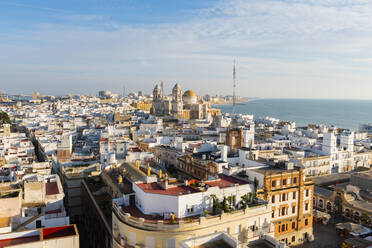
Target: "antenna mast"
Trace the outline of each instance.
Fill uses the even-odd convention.
[[[236,115],[235,114],[236,102],[236,70],[235,61],[234,59],[233,72],[233,101],[232,116]]]

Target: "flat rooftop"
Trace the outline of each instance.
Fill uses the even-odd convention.
[[[338,183],[337,184],[346,182],[350,181],[350,178],[351,174],[345,173],[337,173],[339,174],[334,174],[323,176],[318,177],[314,177],[313,180],[315,185],[324,186],[325,186],[329,185]]]
[[[222,239],[219,240],[211,241],[198,246],[195,247],[197,248],[234,248],[231,246]]]
[[[165,219],[162,215],[156,214],[146,214],[142,213],[142,211],[135,206],[128,206],[122,205],[120,209],[126,213],[128,213],[132,216],[138,218],[144,218],[146,222],[150,222],[155,223],[159,220],[162,220],[164,224],[170,224],[170,219]],[[184,221],[192,219],[195,220],[199,220],[200,216],[201,215],[192,215],[194,216],[190,216],[183,218],[175,218],[176,223],[181,220],[185,220]]]
[[[218,179],[211,181],[206,181],[205,184],[210,186],[213,187],[217,186],[220,188],[232,187],[233,186],[236,184],[242,185],[247,184],[249,184],[249,182],[245,181],[242,180],[234,177],[221,174],[220,174]]]
[[[183,185],[171,186],[169,188],[165,189],[156,182],[152,182],[154,183],[140,183],[136,185],[141,188],[144,192],[149,193],[157,194],[170,195],[174,196],[188,194],[192,193],[201,192],[200,191],[192,187]]]
[[[38,241],[40,240],[40,236],[39,235],[36,235],[32,236],[22,237],[6,239],[1,240],[0,238],[0,248],[1,248],[13,245],[22,244]]]
[[[356,176],[372,180],[372,170],[367,170],[369,171],[359,172],[352,175],[355,176]]]
[[[125,169],[126,170],[128,174],[127,174],[130,179],[134,182],[138,181],[142,181],[146,178],[146,174],[136,168],[135,165],[132,165],[128,163],[123,163],[120,167],[121,169]]]
[[[29,230],[25,231],[8,233],[0,235],[0,248],[20,244],[35,242],[45,240],[55,239],[65,237],[78,235],[77,228],[73,225],[68,225],[66,226],[55,227]]]
[[[10,222],[11,218],[9,217],[0,217],[0,228],[6,227],[10,226]]]
[[[46,228],[41,229],[43,230],[42,234],[43,236],[43,240],[45,240],[63,237],[77,235],[77,234],[73,225],[67,225],[69,226],[65,226]]]
[[[57,182],[47,182],[46,185],[46,195],[52,195],[59,194],[59,191]]]
[[[268,174],[272,174],[289,173],[297,172],[299,171],[295,169],[287,170],[278,166],[265,166],[267,167],[262,167],[255,169],[252,170],[254,171],[263,174],[266,172],[270,173]]]

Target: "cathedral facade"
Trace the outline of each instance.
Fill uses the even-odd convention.
[[[220,109],[211,109],[208,103],[205,102],[192,91],[188,90],[182,95],[182,90],[179,84],[175,84],[172,90],[172,94],[169,96],[164,94],[164,90],[163,83],[160,85],[156,85],[153,91],[153,99],[151,113],[156,116],[171,116],[175,118],[185,119],[189,120],[196,119],[204,119],[208,117],[208,115],[213,116],[221,114]]]

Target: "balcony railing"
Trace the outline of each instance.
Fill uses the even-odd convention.
[[[147,219],[139,217],[131,216],[130,213],[125,213],[117,203],[113,200],[113,212],[121,222],[131,225],[137,228],[142,228],[156,230],[172,230],[182,228],[191,228],[196,227],[202,224],[214,222],[221,220],[223,221],[226,218],[233,218],[244,217],[244,215],[248,215],[257,208],[261,208],[268,209],[268,205],[264,204],[257,204],[251,207],[247,207],[246,209],[233,211],[229,213],[223,213],[216,215],[206,216],[202,216],[198,218],[178,219],[173,222],[169,220],[155,220]]]

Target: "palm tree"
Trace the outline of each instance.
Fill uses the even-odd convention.
[[[217,206],[218,208],[217,203],[217,198],[215,194],[211,194],[210,197],[213,201],[213,214],[216,214],[217,212]]]
[[[254,195],[252,192],[249,192],[248,195],[248,203],[251,203],[253,199]]]
[[[255,195],[257,193],[259,182],[257,178],[255,176],[254,181],[254,189]]]
[[[225,212],[230,212],[230,207],[228,203],[226,202],[228,201],[226,197],[224,197],[222,203],[222,208],[224,211]]]
[[[242,196],[241,197],[242,208],[245,209],[247,206],[249,202],[249,199],[247,194],[246,194]]]

